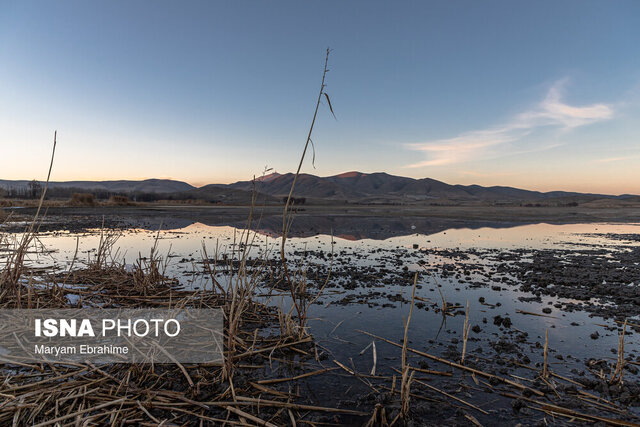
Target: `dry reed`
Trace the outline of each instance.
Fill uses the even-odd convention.
[[[328,95],[325,91],[326,86],[325,82],[327,73],[329,72],[328,63],[330,49],[327,47],[325,58],[324,66],[320,88],[311,123],[301,157],[286,200],[283,212],[282,232],[280,254],[283,272],[283,276],[289,290],[293,308],[296,312],[298,325],[297,330],[300,337],[306,334],[307,311],[309,306],[319,297],[324,287],[310,300],[307,295],[306,282],[302,274],[292,275],[288,268],[285,251],[287,238],[289,232],[294,218],[294,212],[291,208],[296,183],[300,173],[309,145],[313,145],[312,136],[319,108],[323,95],[327,101],[332,114],[333,114],[333,109]]]

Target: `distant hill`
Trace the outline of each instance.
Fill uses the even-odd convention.
[[[300,174],[296,182],[295,194],[309,198],[322,199],[348,199],[362,196],[361,194],[346,187],[339,185],[327,178],[323,178],[308,174]],[[283,197],[288,195],[295,175],[291,173],[280,175],[268,175],[256,183],[256,190],[269,195]],[[217,185],[220,187],[224,187],[247,191],[250,191],[253,187],[252,181],[242,181],[227,185]]]
[[[228,188],[224,186],[210,185],[198,188],[181,181],[161,179],[149,179],[140,181],[125,180],[111,181],[77,181],[49,182],[49,193],[54,197],[69,197],[74,192],[87,192],[97,194],[104,193],[125,194],[135,196],[136,201],[148,201],[168,199],[177,200],[192,200],[197,199],[215,203],[244,205],[252,202],[252,192],[240,189]],[[28,188],[29,180],[0,180],[0,189],[9,190],[17,190],[19,194],[25,194]],[[259,194],[255,203],[279,203],[279,199],[265,194]]]
[[[49,188],[62,188],[92,190],[99,190],[117,193],[132,193],[136,192],[147,193],[171,193],[188,191],[196,188],[185,182],[165,179],[148,179],[140,181],[123,180],[111,181],[76,181],[54,182],[49,183]],[[27,188],[29,180],[0,180],[0,188],[7,190],[14,189],[18,190]]]
[[[593,202],[592,206],[618,206],[639,203],[640,197],[632,195],[608,195],[558,191],[540,192],[504,186],[454,185],[429,178],[417,179],[381,173],[364,173],[354,171],[332,176],[322,177],[310,174],[299,174],[296,184],[294,197],[304,198],[307,203],[339,204],[344,202],[366,204],[457,203],[516,203],[538,205],[575,205]],[[249,204],[254,186],[253,181],[241,181],[229,184],[211,184],[198,188],[181,181],[157,179],[149,179],[141,181],[81,181],[51,182],[49,187],[62,193],[64,189],[85,191],[136,194],[144,193],[158,195],[145,199],[140,196],[139,200],[154,200],[167,198],[176,200],[197,199],[226,204]],[[280,203],[289,193],[294,177],[292,173],[273,173],[256,179],[255,189],[259,194],[259,203]],[[16,181],[0,180],[0,189],[26,190],[29,180]],[[610,203],[606,201],[620,200],[626,203]]]
[[[250,204],[252,200],[253,194],[252,190],[246,190],[222,187],[218,185],[213,184],[191,190],[187,194],[197,199],[198,199],[230,205],[238,204],[236,205]],[[258,207],[266,203],[268,204],[279,203],[279,199],[268,195],[257,193],[255,202]]]
[[[385,173],[374,173],[349,172],[333,176],[323,177],[302,173],[298,178],[295,190],[296,196],[317,199],[344,200],[366,202],[404,202],[443,199],[453,201],[492,201],[537,200],[567,198],[584,195],[589,200],[603,198],[626,197],[556,191],[550,192],[539,192],[503,186],[484,187],[477,185],[453,185],[429,178],[417,179],[392,175]],[[279,197],[288,195],[295,174],[293,173],[265,175],[256,185],[256,189],[263,193]],[[230,184],[217,186],[249,191],[253,185],[250,181],[241,181]]]

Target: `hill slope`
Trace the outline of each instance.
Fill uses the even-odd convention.
[[[627,195],[618,196],[558,191],[546,192],[533,191],[504,186],[485,187],[478,185],[453,185],[429,178],[417,179],[381,173],[363,173],[354,171],[326,177],[321,177],[310,174],[300,174],[296,182],[295,197],[304,197],[310,201],[332,203],[408,203],[426,201],[461,202],[521,202],[539,204],[567,204],[584,203],[600,199],[636,201],[637,196]],[[150,179],[141,181],[122,180],[118,181],[84,181],[50,182],[50,188],[68,189],[89,191],[105,191],[113,193],[149,193],[174,195],[178,198],[195,198],[226,203],[250,203],[254,184],[250,181],[241,181],[229,184],[212,184],[197,188],[185,182],[165,179]],[[282,198],[288,195],[295,175],[291,173],[282,174],[272,173],[256,180],[255,189],[267,203],[281,203]],[[27,190],[29,181],[18,181],[0,180],[0,189]]]
[[[131,193],[135,192],[152,193],[170,193],[188,191],[196,188],[185,182],[165,179],[148,179],[140,181],[125,180],[107,181],[76,181],[54,182],[49,183],[49,188],[66,188],[90,190],[99,190],[117,193]],[[24,180],[0,180],[0,187],[6,190],[13,189],[19,190],[27,188],[30,181]]]
[[[535,200],[570,197],[583,195],[579,193],[557,191],[545,193],[503,186],[485,187],[477,185],[453,185],[429,178],[417,179],[392,175],[385,173],[374,173],[349,172],[333,176],[323,177],[302,173],[298,178],[295,191],[296,196],[314,199],[323,199],[359,201],[403,201],[436,199],[489,201]],[[288,195],[294,175],[288,173],[267,175],[256,184],[256,189],[263,193],[279,197]],[[254,186],[250,181],[241,181],[232,184],[219,186],[248,191]],[[605,198],[616,196],[596,195],[588,194],[589,198]]]

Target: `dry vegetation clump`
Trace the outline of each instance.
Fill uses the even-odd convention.
[[[71,198],[69,204],[76,206],[92,206],[96,204],[95,195],[88,193],[74,193]]]
[[[75,260],[68,271],[30,273],[27,279],[20,281],[16,292],[0,294],[0,308],[128,307],[143,308],[147,307],[222,308],[225,316],[225,363],[205,365],[93,364],[67,364],[13,363],[6,359],[0,374],[0,393],[8,399],[0,407],[0,424],[32,425],[37,424],[74,423],[79,419],[86,423],[121,425],[133,423],[138,425],[220,423],[226,420],[233,425],[250,420],[250,425],[281,425],[308,417],[310,412],[363,416],[361,412],[293,403],[294,395],[267,385],[269,377],[275,384],[281,381],[280,365],[284,362],[304,373],[317,354],[310,337],[275,336],[279,315],[276,308],[259,301],[254,291],[266,275],[266,263],[261,259],[249,261],[247,248],[254,237],[244,234],[228,254],[219,254],[217,247],[214,258],[203,257],[204,274],[211,278],[211,287],[199,290],[186,290],[163,273],[166,262],[153,247],[148,258],[140,257],[131,268],[113,249],[118,235],[103,232],[99,245],[83,265]],[[227,269],[229,279],[223,283],[216,279],[219,269]]]
[[[200,198],[195,199],[161,199],[152,201],[144,202],[144,204],[151,205],[160,205],[164,206],[168,205],[175,206],[184,206],[182,205],[191,206],[207,206],[220,204],[217,202],[208,200]]]
[[[20,238],[15,240],[11,246],[6,248],[3,258],[0,258],[1,263],[0,274],[0,300],[6,295],[12,296],[20,292],[22,276],[24,271],[24,264],[26,256],[33,243],[37,241],[38,221],[41,209],[42,209],[50,178],[55,154],[57,132],[54,132],[53,147],[49,169],[46,182],[40,197],[38,207],[32,221]]]
[[[125,206],[134,205],[131,201],[128,196],[122,195],[111,195],[108,201],[108,204],[112,205],[121,206]]]
[[[5,208],[18,206],[24,208],[38,208],[39,206],[44,207],[58,207],[67,205],[69,201],[63,200],[51,200],[53,199],[44,200],[41,206],[39,199],[0,199],[0,209],[5,206]]]

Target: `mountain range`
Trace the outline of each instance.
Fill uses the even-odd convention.
[[[413,203],[442,201],[459,202],[498,202],[559,200],[585,202],[600,199],[639,201],[640,197],[629,195],[606,195],[559,191],[545,192],[532,191],[505,186],[453,185],[429,178],[417,179],[381,173],[346,172],[338,175],[323,177],[307,174],[300,174],[296,182],[295,196],[308,202],[317,203],[326,202],[335,203],[344,202],[365,204],[370,203]],[[198,188],[181,181],[158,179],[149,179],[141,181],[82,181],[50,182],[50,188],[75,189],[89,191],[106,191],[114,193],[140,193],[171,194],[229,203],[242,203],[250,200],[254,185],[253,181],[241,181],[229,184],[211,184]],[[275,202],[288,195],[294,177],[292,173],[281,174],[273,173],[255,180],[255,189],[265,197],[267,202]],[[24,188],[28,186],[29,181],[18,181],[0,180],[0,187],[6,190]]]
[[[619,196],[561,191],[542,192],[526,190],[507,186],[453,185],[429,178],[417,179],[381,173],[363,173],[354,171],[327,177],[320,177],[308,174],[300,174],[296,182],[296,197],[306,197],[312,199],[339,200],[356,201],[361,203],[392,202],[415,202],[432,200],[471,201],[499,201],[559,199],[600,199],[633,198],[638,196],[626,195]],[[282,197],[288,195],[294,176],[292,173],[282,174],[274,173],[260,178],[256,184],[257,191],[273,196]],[[216,186],[248,191],[253,187],[252,181],[241,181],[235,183]]]
[[[131,193],[135,192],[152,193],[169,193],[193,190],[195,187],[185,182],[165,179],[149,179],[140,181],[125,180],[103,181],[77,181],[49,182],[49,188],[79,189],[96,191],[97,190],[119,193]],[[0,187],[6,190],[15,189],[23,189],[28,187],[30,181],[26,180],[0,180]]]

